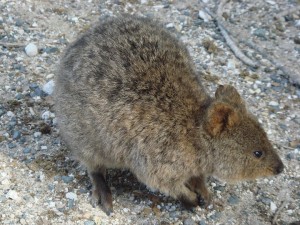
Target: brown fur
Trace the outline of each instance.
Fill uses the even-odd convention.
[[[271,145],[265,133],[257,121],[246,109],[244,102],[234,87],[226,85],[218,88],[213,98],[208,95],[203,87],[197,80],[194,66],[186,48],[171,35],[147,19],[124,16],[116,19],[109,19],[89,30],[68,47],[62,58],[56,79],[56,111],[62,138],[78,159],[86,165],[94,186],[93,197],[96,204],[100,198],[105,211],[109,214],[112,210],[112,200],[110,191],[105,182],[106,168],[125,168],[133,172],[140,181],[151,187],[181,200],[189,206],[197,206],[199,194],[209,203],[210,195],[205,185],[206,177],[212,175],[228,181],[248,179],[278,174],[283,170],[283,164]],[[264,154],[259,158],[254,157],[254,152],[259,150]]]

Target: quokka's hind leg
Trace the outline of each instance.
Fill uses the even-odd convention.
[[[93,206],[96,207],[100,201],[103,208],[103,211],[108,215],[110,215],[113,211],[112,199],[112,195],[111,191],[106,182],[106,169],[104,168],[100,168],[89,171],[89,173],[93,186],[92,196],[92,200],[91,201]]]

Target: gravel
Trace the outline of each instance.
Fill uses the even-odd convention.
[[[55,2],[31,0],[18,1],[8,0],[0,0],[0,171],[0,224],[82,224],[86,225],[107,224],[162,224],[167,225],[198,224],[202,225],[217,224],[270,224],[276,212],[278,224],[289,224],[300,220],[300,133],[300,86],[293,85],[284,73],[276,68],[262,55],[241,43],[239,45],[244,53],[252,59],[258,61],[261,66],[256,70],[247,67],[233,55],[212,19],[203,8],[204,3],[213,13],[219,2],[215,0],[189,1],[159,1],[145,0],[139,1],[113,0],[95,1],[70,1],[64,0]],[[198,207],[191,211],[185,210],[178,201],[147,188],[136,180],[132,174],[124,170],[109,170],[108,181],[113,194],[114,214],[109,217],[98,207],[94,208],[90,203],[91,184],[84,168],[72,158],[69,151],[60,139],[55,115],[52,96],[55,85],[54,80],[57,63],[66,46],[95,22],[104,17],[117,14],[123,12],[153,17],[182,40],[189,50],[199,72],[202,83],[212,95],[219,84],[233,84],[246,100],[250,110],[259,118],[274,146],[278,151],[286,167],[284,173],[279,176],[234,184],[229,184],[210,178],[208,186],[213,193],[214,204],[205,209]],[[273,19],[280,13],[287,9],[296,7],[296,1],[255,1],[231,1],[231,7],[224,8],[224,23],[233,37],[248,40],[265,49],[267,53],[295,73],[300,71],[299,29],[300,13],[296,12],[278,20]],[[206,47],[202,43],[209,43]]]

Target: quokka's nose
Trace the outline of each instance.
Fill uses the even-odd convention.
[[[284,166],[282,162],[280,160],[280,162],[275,169],[275,173],[278,174],[282,173],[284,169]]]

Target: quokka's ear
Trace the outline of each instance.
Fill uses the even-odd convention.
[[[224,130],[229,129],[239,124],[240,121],[240,117],[238,111],[236,110],[230,105],[226,103],[220,102],[214,102],[208,109],[207,117],[205,123],[205,128],[211,136],[216,136],[220,134],[224,131]]]
[[[235,107],[246,110],[246,108],[244,100],[243,100],[238,92],[233,86],[229,85],[219,85],[215,93],[215,97],[217,101],[218,100],[226,102],[230,104]]]

